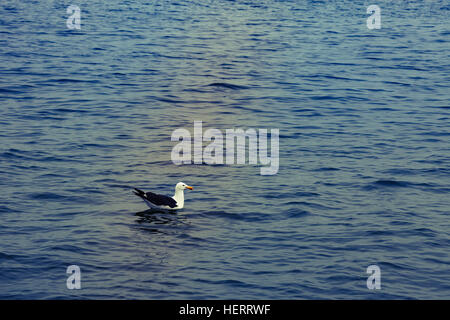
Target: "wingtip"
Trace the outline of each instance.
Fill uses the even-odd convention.
[[[142,191],[138,189],[134,188],[136,191],[132,191],[135,195],[141,197],[139,198],[143,198],[145,197],[145,193]]]

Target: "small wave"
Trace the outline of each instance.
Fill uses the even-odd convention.
[[[374,185],[380,186],[397,187],[408,187],[409,185],[409,183],[404,181],[388,180],[379,180],[375,182],[374,181]]]
[[[65,78],[62,78],[58,79],[50,79],[45,81],[45,83],[100,83],[100,81],[98,80],[89,80],[79,79]]]
[[[291,208],[293,209],[285,210],[283,213],[286,215],[291,218],[294,218],[306,216],[311,214],[311,213],[305,210],[303,210],[296,208]]]
[[[97,252],[94,250],[79,246],[65,244],[61,244],[61,245],[52,246],[47,248],[46,249],[52,252],[57,251],[64,251],[74,253],[90,254],[94,254]]]
[[[435,188],[436,186],[432,184],[428,183],[418,183],[405,181],[395,180],[387,180],[381,179],[383,180],[378,180],[365,186],[364,189],[368,190],[384,188],[406,188],[410,187],[419,188]]]
[[[315,197],[320,195],[320,194],[312,192],[298,191],[293,194],[288,192],[282,193],[274,193],[272,192],[265,195],[264,194],[264,198],[269,199],[291,198],[294,196],[295,197]]]
[[[41,193],[34,193],[29,196],[31,199],[38,200],[48,200],[61,199],[65,199],[69,197],[67,197],[59,194],[48,192],[45,192]]]
[[[308,207],[318,209],[334,209],[317,203],[304,201],[291,201],[289,202],[282,204],[285,205],[306,206]]]
[[[55,108],[57,109],[53,109],[52,112],[57,113],[85,113],[89,111],[81,109],[73,108],[75,109],[59,108]]]
[[[25,151],[14,149],[9,149],[9,150],[4,152],[0,154],[0,158],[12,159],[27,160],[32,160],[35,159],[31,156],[25,156],[27,155],[31,155],[31,153],[27,151]]]
[[[239,220],[252,222],[265,220],[269,217],[267,213],[259,212],[252,212],[234,213],[223,211],[210,211],[205,213],[205,215],[209,217],[213,216],[234,220]]]
[[[448,174],[450,173],[450,169],[445,167],[433,167],[435,168],[414,169],[407,169],[397,168],[385,170],[384,173],[388,174],[397,175],[402,175],[407,176],[412,175],[416,175],[437,174]]]
[[[214,87],[225,88],[234,90],[247,89],[248,87],[240,85],[237,85],[229,83],[220,82],[216,82],[208,85],[210,87]]]
[[[341,170],[339,168],[331,167],[323,167],[313,170],[317,172],[324,171],[337,171]]]
[[[14,255],[10,255],[2,252],[0,252],[0,261],[3,260],[12,260],[16,257]]]
[[[0,93],[3,94],[12,94],[16,95],[18,94],[22,94],[23,92],[16,90],[8,89],[4,88],[0,88]]]
[[[162,102],[173,103],[183,103],[186,102],[182,100],[170,99],[170,98],[156,97],[155,99]]]
[[[9,208],[9,207],[1,205],[0,208],[0,213],[5,213],[18,212],[17,210]]]

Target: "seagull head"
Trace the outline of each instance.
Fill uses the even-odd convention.
[[[193,187],[189,186],[186,184],[182,182],[181,182],[177,183],[177,184],[175,189],[177,190],[181,190],[188,189],[193,190]]]

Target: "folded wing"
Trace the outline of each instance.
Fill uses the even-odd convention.
[[[135,194],[143,199],[148,201],[158,206],[167,206],[171,208],[175,208],[177,206],[177,202],[172,198],[164,195],[157,194],[150,192],[145,192],[141,190],[135,188],[136,192],[134,192]]]
[[[156,194],[151,192],[147,192],[146,194],[146,198],[151,202],[159,206],[168,206],[172,208],[173,208],[177,206],[177,202],[172,198],[164,195]]]

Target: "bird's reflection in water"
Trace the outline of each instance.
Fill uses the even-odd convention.
[[[178,229],[173,227],[179,227],[188,224],[184,221],[186,216],[182,216],[170,211],[158,210],[151,209],[135,213],[134,215],[138,217],[136,221],[142,226],[142,230],[148,231],[154,233],[161,233],[165,234],[170,233]]]

